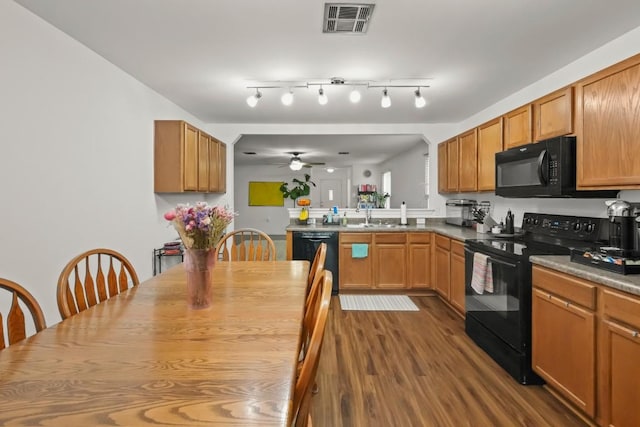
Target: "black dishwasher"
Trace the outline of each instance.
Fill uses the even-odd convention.
[[[339,233],[335,231],[293,231],[293,260],[307,260],[312,263],[319,245],[323,242],[327,244],[327,253],[324,268],[332,271],[333,279],[332,294],[338,294],[339,288],[338,277],[339,279],[338,256],[338,239]]]

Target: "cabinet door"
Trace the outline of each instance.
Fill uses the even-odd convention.
[[[447,142],[442,143],[438,144],[438,193],[445,193],[448,191],[447,180],[448,171],[447,148]]]
[[[603,425],[620,427],[625,426],[640,426],[640,387],[638,383],[640,375],[640,297],[605,288],[601,293],[603,310],[602,333],[603,334],[601,355],[603,379],[599,388],[601,393]]]
[[[457,137],[447,141],[447,191],[452,192],[457,192],[459,187],[459,149]]]
[[[210,136],[202,132],[199,132],[198,139],[198,191],[203,192],[209,192],[209,160],[210,152],[209,154]]]
[[[458,137],[459,151],[459,191],[464,192],[472,192],[477,191],[477,133],[475,128],[462,134]]]
[[[559,393],[591,417],[595,416],[595,377],[596,373],[595,358],[595,314],[578,306],[571,302],[534,287],[532,307],[532,368]]]
[[[226,180],[227,166],[226,168],[227,162],[227,146],[225,143],[219,142],[219,147],[218,151],[219,159],[218,163],[219,167],[218,182],[219,182],[218,191],[220,193],[226,193]]]
[[[504,115],[504,136],[503,140],[505,149],[509,149],[518,146],[530,143],[532,140],[532,112],[531,105],[528,104]]]
[[[374,246],[374,273],[375,287],[383,289],[386,288],[403,288],[407,287],[407,244],[406,233],[376,233],[374,236],[375,245]]]
[[[533,102],[534,126],[534,140],[538,141],[554,137],[573,133],[574,92],[572,86],[554,92]]]
[[[427,289],[431,287],[431,241],[432,233],[409,233],[409,251],[408,274],[408,287],[415,289]]]
[[[449,247],[450,243],[450,239],[444,236],[436,235],[435,254],[435,270],[436,270],[434,287],[436,291],[446,300],[450,301],[450,251]]]
[[[607,380],[604,385],[606,392],[605,399],[607,408],[603,425],[619,427],[628,426],[640,426],[640,386],[638,382],[640,378],[640,331],[634,328],[629,328],[614,322],[604,321],[603,326],[604,340],[604,360]]]
[[[209,173],[208,190],[211,192],[219,192],[220,185],[219,181],[220,175],[219,149],[220,143],[215,138],[211,138],[209,142]]]
[[[638,55],[587,78],[576,85],[576,125],[577,147],[577,187],[585,189],[593,188],[602,189],[640,189],[640,158],[637,154],[640,149],[640,55]]]
[[[183,185],[183,189],[186,191],[198,191],[198,168],[199,164],[198,149],[199,141],[198,137],[199,133],[198,129],[186,123],[185,124],[184,144]]]
[[[460,314],[464,315],[465,311],[465,266],[464,243],[451,239],[450,264],[450,303]]]
[[[372,233],[346,233],[340,232],[340,238],[339,261],[340,289],[372,289],[373,283],[372,242]],[[353,243],[369,243],[368,254],[367,258],[352,258],[352,247]]]
[[[503,150],[502,137],[503,139],[502,118],[497,118],[478,127],[478,154],[477,189],[480,191],[495,191],[495,154]]]

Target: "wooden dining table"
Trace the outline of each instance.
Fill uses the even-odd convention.
[[[135,287],[0,351],[0,425],[95,426],[286,426],[290,415],[309,266],[309,261],[247,262],[217,262],[213,270],[213,303],[208,309],[188,310],[186,300],[186,274],[181,264],[147,280]]]

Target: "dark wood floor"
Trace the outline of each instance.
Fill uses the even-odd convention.
[[[317,378],[320,391],[313,398],[312,414],[314,427],[368,426],[585,426],[541,386],[521,386],[467,337],[464,331],[464,321],[434,296],[411,297],[419,307],[420,312],[393,312],[341,311],[338,298],[333,296]]]

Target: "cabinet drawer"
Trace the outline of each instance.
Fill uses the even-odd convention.
[[[431,233],[429,232],[423,232],[419,233],[410,233],[408,234],[408,238],[410,243],[419,243],[430,244],[431,242]]]
[[[390,233],[375,233],[375,243],[391,243],[406,244],[407,238],[406,233],[397,233],[394,232]]]
[[[340,232],[340,243],[371,243],[372,239],[372,233],[344,233]]]
[[[451,239],[451,252],[462,257],[464,257],[465,256],[464,251],[464,243],[460,241],[453,239]]]
[[[447,237],[437,234],[436,233],[435,241],[436,245],[444,249],[449,250],[450,248],[450,243],[451,239]]]
[[[586,281],[578,278],[538,266],[534,266],[532,272],[532,279],[533,285],[537,287],[576,303],[592,310],[596,310],[596,296],[597,286],[591,282]]]
[[[640,298],[627,295],[617,292],[609,290],[603,290],[602,295],[605,315],[623,322],[635,328],[640,328]]]

